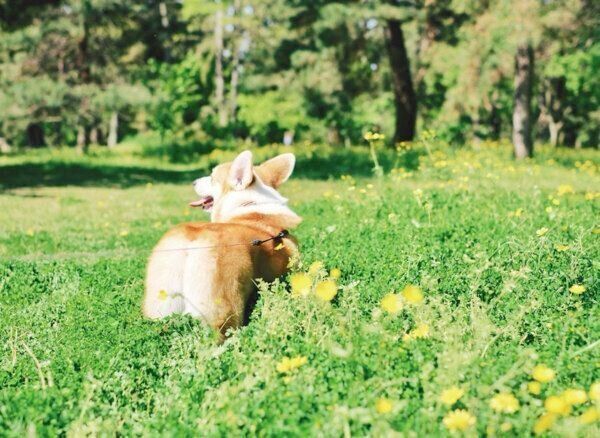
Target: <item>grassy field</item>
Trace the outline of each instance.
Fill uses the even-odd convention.
[[[598,436],[599,385],[600,345],[599,278],[600,256],[600,156],[597,151],[541,150],[532,162],[513,163],[507,146],[489,145],[478,149],[448,150],[430,147],[379,155],[387,175],[372,178],[368,150],[303,149],[298,158],[297,173],[282,189],[304,221],[296,231],[303,255],[299,272],[310,270],[316,282],[337,267],[341,272],[337,294],[331,302],[291,295],[286,281],[261,286],[261,296],[249,325],[233,334],[222,346],[199,321],[182,316],[151,323],[140,316],[145,264],[153,244],[175,223],[207,219],[204,213],[185,207],[193,197],[190,182],[212,165],[233,156],[233,152],[216,153],[187,165],[166,164],[128,154],[97,152],[93,158],[77,158],[69,152],[40,152],[0,159],[0,423],[0,435],[168,434],[182,436],[262,435],[377,436],[445,436],[454,431],[468,435],[528,435],[534,432],[565,436]],[[274,147],[255,151],[263,159],[276,153]]]

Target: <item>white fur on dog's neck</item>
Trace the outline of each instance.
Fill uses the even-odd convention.
[[[288,216],[294,218],[298,217],[287,205],[288,200],[273,188],[264,184],[255,173],[252,188],[239,191],[230,191],[218,201],[211,213],[211,222],[227,222],[239,217],[255,213],[271,216],[272,215]]]

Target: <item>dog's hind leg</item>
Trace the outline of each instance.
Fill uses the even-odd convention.
[[[157,319],[165,317],[173,313],[182,313],[185,307],[183,295],[184,268],[188,251],[183,250],[181,251],[175,251],[155,252],[151,257],[147,269],[146,284],[146,288],[143,305],[143,313],[147,318]],[[161,250],[161,244],[156,248]]]

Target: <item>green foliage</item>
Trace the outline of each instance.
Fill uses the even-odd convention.
[[[149,66],[151,77],[155,78],[151,83],[150,87],[160,91],[150,114],[150,124],[164,137],[168,136],[180,138],[187,138],[201,127],[201,110],[208,104],[212,90],[209,72],[205,68],[207,64],[201,64],[194,54],[189,54],[184,60],[177,64],[158,63],[151,61]],[[209,123],[203,120],[204,125]]]
[[[514,58],[517,45],[527,42],[535,48],[534,112],[536,139],[572,146],[598,146],[598,34],[600,10],[595,2],[562,0],[548,2],[504,0],[480,2],[447,0],[408,2],[373,0],[359,2],[230,0],[125,2],[110,0],[16,2],[7,0],[0,5],[0,137],[15,146],[70,145],[95,141],[101,143],[117,130],[119,141],[128,135],[158,133],[184,160],[207,149],[213,138],[227,146],[241,140],[261,144],[280,140],[284,131],[295,131],[295,140],[326,141],[335,145],[360,143],[364,131],[374,129],[385,133],[391,146],[396,108],[393,90],[395,73],[390,67],[384,31],[392,20],[398,20],[403,33],[416,95],[419,129],[433,129],[446,140],[460,145],[468,139],[495,140],[511,136],[514,92]]]
[[[247,127],[249,134],[260,144],[282,141],[284,132],[288,130],[294,131],[298,140],[304,133],[310,138],[319,138],[318,133],[313,131],[311,121],[315,123],[318,130],[319,124],[317,120],[311,120],[303,111],[303,101],[301,95],[294,93],[284,93],[280,91],[268,91],[258,95],[242,95],[239,99],[239,122]]]
[[[568,388],[589,389],[597,375],[598,349],[598,210],[599,164],[596,152],[540,148],[536,159],[523,163],[508,162],[511,146],[493,143],[453,150],[429,138],[386,160],[386,177],[373,179],[365,148],[350,149],[311,145],[295,149],[299,157],[296,175],[281,189],[304,221],[295,233],[301,244],[303,272],[313,261],[323,261],[325,269],[341,268],[340,289],[332,303],[291,297],[285,281],[261,286],[261,296],[250,323],[220,346],[201,322],[180,316],[154,322],[144,320],[139,310],[148,251],[166,230],[181,221],[206,220],[205,214],[185,207],[193,195],[189,182],[215,164],[231,158],[236,151],[216,151],[185,167],[140,159],[129,144],[117,153],[94,147],[84,159],[67,150],[43,151],[0,159],[3,189],[0,208],[12,214],[0,216],[0,398],[0,428],[7,436],[69,434],[268,435],[391,435],[448,436],[441,419],[453,408],[467,409],[477,420],[467,433],[483,435],[509,427],[514,435],[529,435],[544,409],[543,400]],[[577,417],[592,405],[589,401],[558,418],[550,433],[563,436],[597,436],[598,424],[582,425]],[[390,292],[399,292],[409,283],[421,286],[426,300],[392,315],[381,309],[381,299]],[[526,389],[534,366],[542,362],[557,372],[537,396]],[[521,403],[518,411],[509,415],[492,410],[489,400],[500,391],[511,392]],[[439,401],[441,391],[456,384],[466,392],[451,409]],[[285,357],[306,356],[307,363],[284,375],[275,367]],[[429,326],[429,337],[404,341],[403,336],[419,324]],[[254,149],[258,162],[288,148],[271,146]],[[410,169],[400,166],[409,152],[417,152],[417,164]],[[340,161],[356,166],[342,180],[337,173]],[[379,398],[390,400],[391,412],[381,413],[375,409]],[[587,290],[579,296],[567,291],[574,284],[583,284]]]
[[[0,124],[2,135],[7,137],[20,144],[26,143],[25,132],[29,124],[33,122],[44,121],[49,132],[47,138],[51,145],[63,140],[62,135],[52,136],[51,132],[54,125],[54,118],[58,117],[65,105],[74,98],[72,91],[64,84],[58,84],[47,76],[32,78],[26,78],[0,91],[0,104],[4,110],[0,114]]]
[[[544,73],[547,78],[564,78],[565,85],[567,92],[567,106],[571,111],[567,111],[565,122],[569,125],[569,129],[576,132],[576,143],[580,145],[591,146],[597,145],[600,134],[600,113],[598,109],[600,105],[600,80],[597,73],[600,68],[600,43],[596,42],[578,51],[567,53],[559,53],[552,57],[546,66]]]
[[[188,0],[184,0],[181,12],[183,18],[187,20],[193,19],[199,16],[205,16],[213,14],[224,6],[218,1],[206,1]]]
[[[512,125],[514,57],[516,45],[523,41],[530,41],[536,47],[535,70],[538,79],[535,83],[535,95],[538,101],[533,106],[535,117],[539,117],[537,135],[544,140],[548,138],[548,113],[556,106],[560,107],[560,121],[565,124],[565,134],[560,143],[595,146],[599,140],[596,134],[584,134],[585,140],[577,138],[579,129],[588,130],[580,122],[584,119],[588,121],[588,126],[596,126],[594,111],[588,105],[598,98],[592,90],[597,79],[588,76],[587,68],[594,64],[594,45],[588,35],[593,19],[584,20],[580,18],[588,15],[582,2],[555,1],[540,7],[539,2],[497,0],[485,4],[468,4],[461,10],[468,18],[456,31],[456,39],[442,40],[432,43],[422,55],[421,61],[426,67],[421,85],[421,98],[423,121],[427,128],[434,128],[441,136],[459,143],[472,136],[482,139],[495,139],[511,136]],[[556,102],[552,104],[544,97],[555,93],[549,83],[550,78],[559,78],[586,84],[590,90],[570,88],[560,95],[551,97]],[[564,62],[576,63],[572,56],[585,63],[577,68],[573,65],[569,67],[569,80],[565,68],[561,66]],[[582,118],[569,116],[578,113]]]

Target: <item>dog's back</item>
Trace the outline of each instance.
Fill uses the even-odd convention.
[[[274,228],[264,224],[224,223],[186,223],[178,226],[168,232],[155,247],[149,261],[146,280],[146,290],[143,309],[145,315],[150,318],[160,318],[175,313],[186,313],[202,319],[212,327],[224,334],[228,328],[240,326],[254,301],[256,290],[253,280],[259,277],[269,282],[285,273],[291,256],[297,252],[295,239],[287,237],[272,239],[258,245],[251,244],[257,240],[267,240],[277,235]]]

